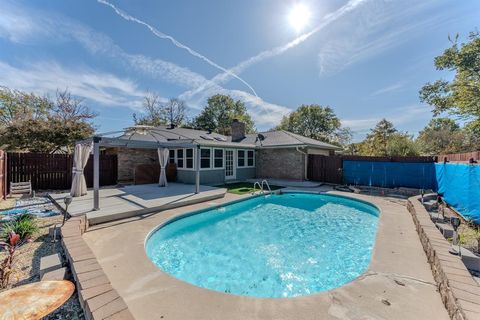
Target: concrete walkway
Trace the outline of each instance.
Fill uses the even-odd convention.
[[[175,216],[194,210],[244,197],[227,194],[225,198],[213,202],[197,204],[124,221],[118,221],[110,225],[101,225],[84,234],[84,238],[95,254],[113,286],[123,298],[136,319],[289,319],[428,319],[445,320],[449,319],[435,286],[431,271],[420,243],[411,216],[404,206],[379,197],[331,192],[353,197],[372,202],[381,209],[378,231],[371,264],[367,272],[349,284],[329,291],[304,297],[281,299],[262,299],[230,295],[203,289],[178,280],[162,272],[147,258],[144,248],[145,237],[156,226]]]

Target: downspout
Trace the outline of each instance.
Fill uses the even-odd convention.
[[[309,180],[308,177],[308,151],[307,153],[299,149],[298,145],[296,148],[296,151],[304,155],[305,159],[304,174],[305,180]]]

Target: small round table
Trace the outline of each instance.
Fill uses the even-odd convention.
[[[75,288],[73,282],[62,280],[64,281],[43,281],[25,285],[13,288],[0,293],[0,320],[21,319],[40,319],[54,311],[66,302],[74,292]]]

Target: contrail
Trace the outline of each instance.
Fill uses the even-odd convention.
[[[265,59],[273,57],[282,54],[288,50],[299,45],[330,24],[368,0],[350,0],[349,2],[337,10],[324,17],[322,22],[310,31],[299,36],[293,40],[283,45],[275,47],[271,49],[263,51],[256,55],[244,61],[229,69],[229,73],[222,73],[217,75],[211,79],[211,82],[216,83],[221,83],[229,79],[230,73],[235,74],[239,74],[251,66]],[[192,96],[205,89],[208,84],[205,84],[200,87],[192,91],[185,92],[182,96]]]
[[[187,46],[178,41],[171,36],[164,33],[147,23],[134,17],[119,9],[111,3],[105,0],[96,0],[100,3],[110,7],[121,17],[126,20],[134,22],[144,26],[148,28],[153,34],[159,38],[169,40],[177,47],[185,50],[192,55],[204,61],[212,66],[237,79],[247,86],[253,93],[254,95],[258,97],[256,92],[251,85],[237,75],[233,72],[219,65],[208,58]]]

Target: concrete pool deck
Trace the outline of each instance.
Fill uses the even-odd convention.
[[[174,217],[191,211],[229,202],[246,196],[227,194],[225,198],[106,224],[93,227],[82,236],[94,253],[112,285],[124,300],[135,319],[318,319],[450,319],[442,302],[410,214],[404,206],[384,198],[330,191],[327,193],[344,195],[371,202],[379,207],[381,211],[376,241],[370,266],[365,274],[348,284],[339,288],[309,296],[281,299],[264,299],[229,295],[200,288],[178,280],[164,273],[149,260],[144,249],[144,242],[148,233],[158,225]],[[316,191],[325,191],[324,187]]]

